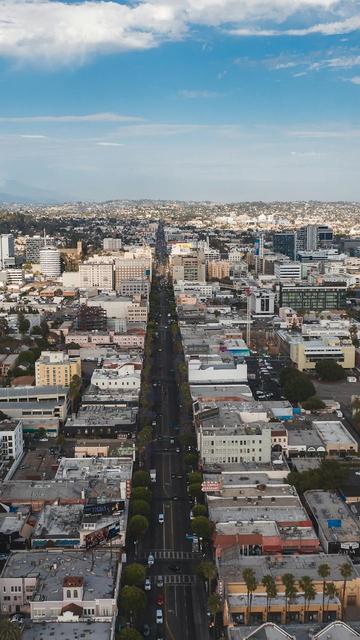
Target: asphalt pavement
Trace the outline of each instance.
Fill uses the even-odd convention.
[[[170,299],[167,277],[167,256],[164,236],[160,225],[157,248],[158,271],[163,276],[157,285],[160,296],[160,305],[157,332],[152,359],[153,382],[155,393],[156,426],[155,431],[156,437],[148,457],[149,469],[156,469],[156,481],[152,486],[153,492],[149,532],[138,551],[138,560],[147,562],[150,554],[154,559],[154,564],[148,568],[147,574],[151,579],[151,589],[148,593],[148,603],[144,623],[149,625],[151,630],[151,638],[171,640],[209,640],[206,598],[204,585],[197,575],[197,567],[202,558],[193,548],[189,535],[191,530],[190,521],[191,504],[186,492],[186,474],[179,437],[179,406],[178,392],[174,371],[174,361],[175,357],[170,329],[171,321]],[[156,613],[159,608],[163,613],[163,624],[156,624]],[[160,578],[164,583],[163,587],[156,586]],[[159,522],[159,514],[163,514],[163,524]]]

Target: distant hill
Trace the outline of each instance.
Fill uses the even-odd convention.
[[[53,204],[63,202],[65,198],[51,191],[31,186],[12,180],[0,180],[0,203],[11,204],[9,203],[33,204]]]

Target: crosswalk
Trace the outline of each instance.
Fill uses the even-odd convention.
[[[155,559],[160,560],[189,560],[198,559],[200,554],[193,552],[184,551],[166,550],[161,550],[159,551],[154,551],[153,555]]]
[[[182,575],[176,574],[178,575],[165,575],[163,576],[165,585],[180,586],[185,586],[193,584],[196,584],[197,580],[198,579],[196,575]]]

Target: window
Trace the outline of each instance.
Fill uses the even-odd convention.
[[[66,597],[69,598],[71,598],[71,591],[69,588],[66,593]]]
[[[72,597],[77,598],[78,598],[78,590],[76,589],[74,589],[74,596]]]

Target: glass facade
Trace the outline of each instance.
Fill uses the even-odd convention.
[[[302,309],[307,310],[321,311],[327,309],[340,309],[346,307],[346,287],[281,287],[280,292],[280,306],[290,307],[296,310]]]

